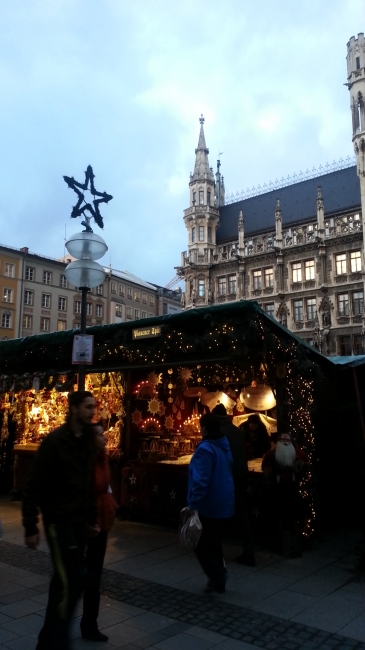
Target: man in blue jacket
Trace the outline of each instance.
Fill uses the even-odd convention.
[[[220,431],[219,420],[214,414],[206,414],[201,417],[200,421],[202,440],[197,447],[189,465],[188,490],[187,505],[191,511],[197,511],[202,524],[202,533],[195,552],[200,563],[209,580],[205,592],[215,591],[221,593],[225,591],[226,574],[223,557],[222,532],[227,519],[234,515],[235,507],[232,468],[233,461],[228,440]]]

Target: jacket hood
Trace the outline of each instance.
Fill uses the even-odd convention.
[[[230,453],[230,448],[229,443],[227,438],[224,435],[218,438],[214,437],[215,438],[210,438],[208,437],[203,439],[200,444],[207,442],[212,445],[220,448],[225,451],[229,451]]]

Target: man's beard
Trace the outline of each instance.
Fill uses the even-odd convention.
[[[276,460],[278,464],[284,467],[292,467],[296,459],[296,451],[292,443],[288,445],[284,445],[282,442],[278,441],[276,446],[275,455]]]

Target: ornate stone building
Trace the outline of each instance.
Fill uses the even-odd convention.
[[[190,177],[190,205],[184,212],[184,220],[188,233],[188,250],[182,253],[178,275],[185,279],[185,291],[182,299],[185,309],[245,299],[257,300],[266,312],[327,355],[364,354],[364,276],[365,186],[365,54],[364,34],[359,34],[356,40],[353,36],[348,44],[347,66],[353,124],[353,139],[356,159],[344,162],[290,179],[285,183],[265,187],[229,201],[225,199],[224,179],[221,175],[219,160],[215,177],[209,163],[202,116],[194,170]]]

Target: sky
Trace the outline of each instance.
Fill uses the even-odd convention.
[[[219,151],[227,193],[232,193],[353,155],[349,95],[346,85],[346,45],[351,36],[365,31],[364,0],[215,0],[127,0],[0,0],[1,22],[0,61],[0,221],[2,228],[0,243],[56,258],[64,255],[64,239],[81,230],[80,219],[69,219],[76,196],[63,181],[64,174],[83,182],[86,166],[93,165],[96,189],[113,194],[113,200],[101,209],[105,224],[103,232],[95,225],[94,231],[103,236],[109,248],[101,263],[116,269],[127,270],[145,280],[165,286],[175,275],[182,251],[187,249],[187,236],[182,211],[189,206],[188,177],[193,169],[201,114],[205,115],[205,133],[211,164],[215,169]]]

